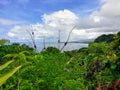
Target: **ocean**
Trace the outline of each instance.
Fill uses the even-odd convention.
[[[64,47],[63,51],[69,51],[82,48],[84,47],[88,47],[88,43],[69,43]],[[62,46],[63,48],[64,43],[61,43],[59,44],[55,42],[46,42],[45,45],[46,49],[48,47],[55,47],[61,50]],[[42,51],[44,47],[44,43],[40,42],[36,42],[36,46],[38,51]],[[27,42],[22,42],[19,44],[25,44],[31,46],[29,47],[33,47],[34,46]]]

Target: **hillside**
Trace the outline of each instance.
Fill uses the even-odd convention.
[[[110,34],[106,35],[104,34],[100,36],[95,39],[94,42],[105,42],[109,43],[113,41],[114,39],[115,34],[114,36],[114,34]]]

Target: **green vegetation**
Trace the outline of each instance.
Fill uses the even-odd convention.
[[[17,67],[10,72],[0,78],[0,82],[1,80],[0,85],[0,86],[5,83],[5,81],[13,75],[17,70],[21,68],[21,66],[19,66]]]
[[[95,39],[95,42],[105,42],[109,43],[113,41],[114,39],[114,34],[110,34],[106,35],[104,34]]]
[[[5,69],[0,71],[0,84],[4,78],[5,83],[1,84],[0,90],[18,90],[16,89],[23,90],[120,90],[120,38],[120,32],[119,32],[115,35],[114,36],[114,40],[108,43],[107,41],[103,42],[98,42],[100,43],[94,42],[90,43],[88,47],[77,50],[62,52],[56,48],[52,47],[50,47],[43,51],[39,53],[37,52],[33,49],[26,45],[20,45],[15,43],[11,45],[1,45],[0,48],[0,62],[1,64],[0,69],[3,68]]]
[[[9,40],[5,39],[1,39],[0,42],[0,46],[10,42]]]
[[[9,64],[13,62],[13,60],[12,60],[10,61],[9,61],[6,63],[0,66],[0,71],[7,67]]]
[[[8,78],[9,78],[17,71],[22,67],[20,66],[17,67],[5,75],[1,77],[0,78],[0,82],[1,80],[0,85],[1,87],[2,85],[2,83],[3,85]],[[14,60],[10,60],[12,61],[9,61],[6,63],[0,66],[0,71],[7,67],[10,63],[14,62]]]

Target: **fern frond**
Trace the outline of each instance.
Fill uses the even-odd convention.
[[[0,66],[0,71],[7,67],[7,66],[13,62],[15,61],[13,60],[11,60],[9,61],[4,64]]]
[[[0,78],[0,86],[2,86],[2,83],[3,85],[8,78],[9,78],[17,71],[23,66],[21,65],[17,67],[5,75],[1,77]]]

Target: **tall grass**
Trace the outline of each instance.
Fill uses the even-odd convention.
[[[70,36],[72,32],[76,26],[74,26],[70,31],[68,37],[66,41],[61,49],[61,52],[64,48],[68,43]]]
[[[59,29],[58,36],[58,48],[61,52],[65,47],[66,46],[67,46],[69,40],[72,32],[76,26],[73,26],[73,27],[70,31],[66,41],[64,43],[63,47],[61,49],[60,42],[61,42],[60,37],[60,33],[61,31]],[[32,41],[32,43],[31,43],[33,47],[35,50],[35,51],[40,52],[37,50],[37,46],[35,40],[35,34],[32,28],[31,32],[30,30],[27,30],[28,34],[29,34]],[[44,44],[42,51],[46,49],[45,38],[44,36],[43,39],[43,46]],[[32,26],[30,27],[33,28]]]
[[[32,31],[26,30],[30,36],[30,37],[32,41],[32,43],[31,43],[36,52],[38,52],[37,47],[35,40],[35,34],[33,30],[33,27],[31,26],[32,29],[30,30]]]

